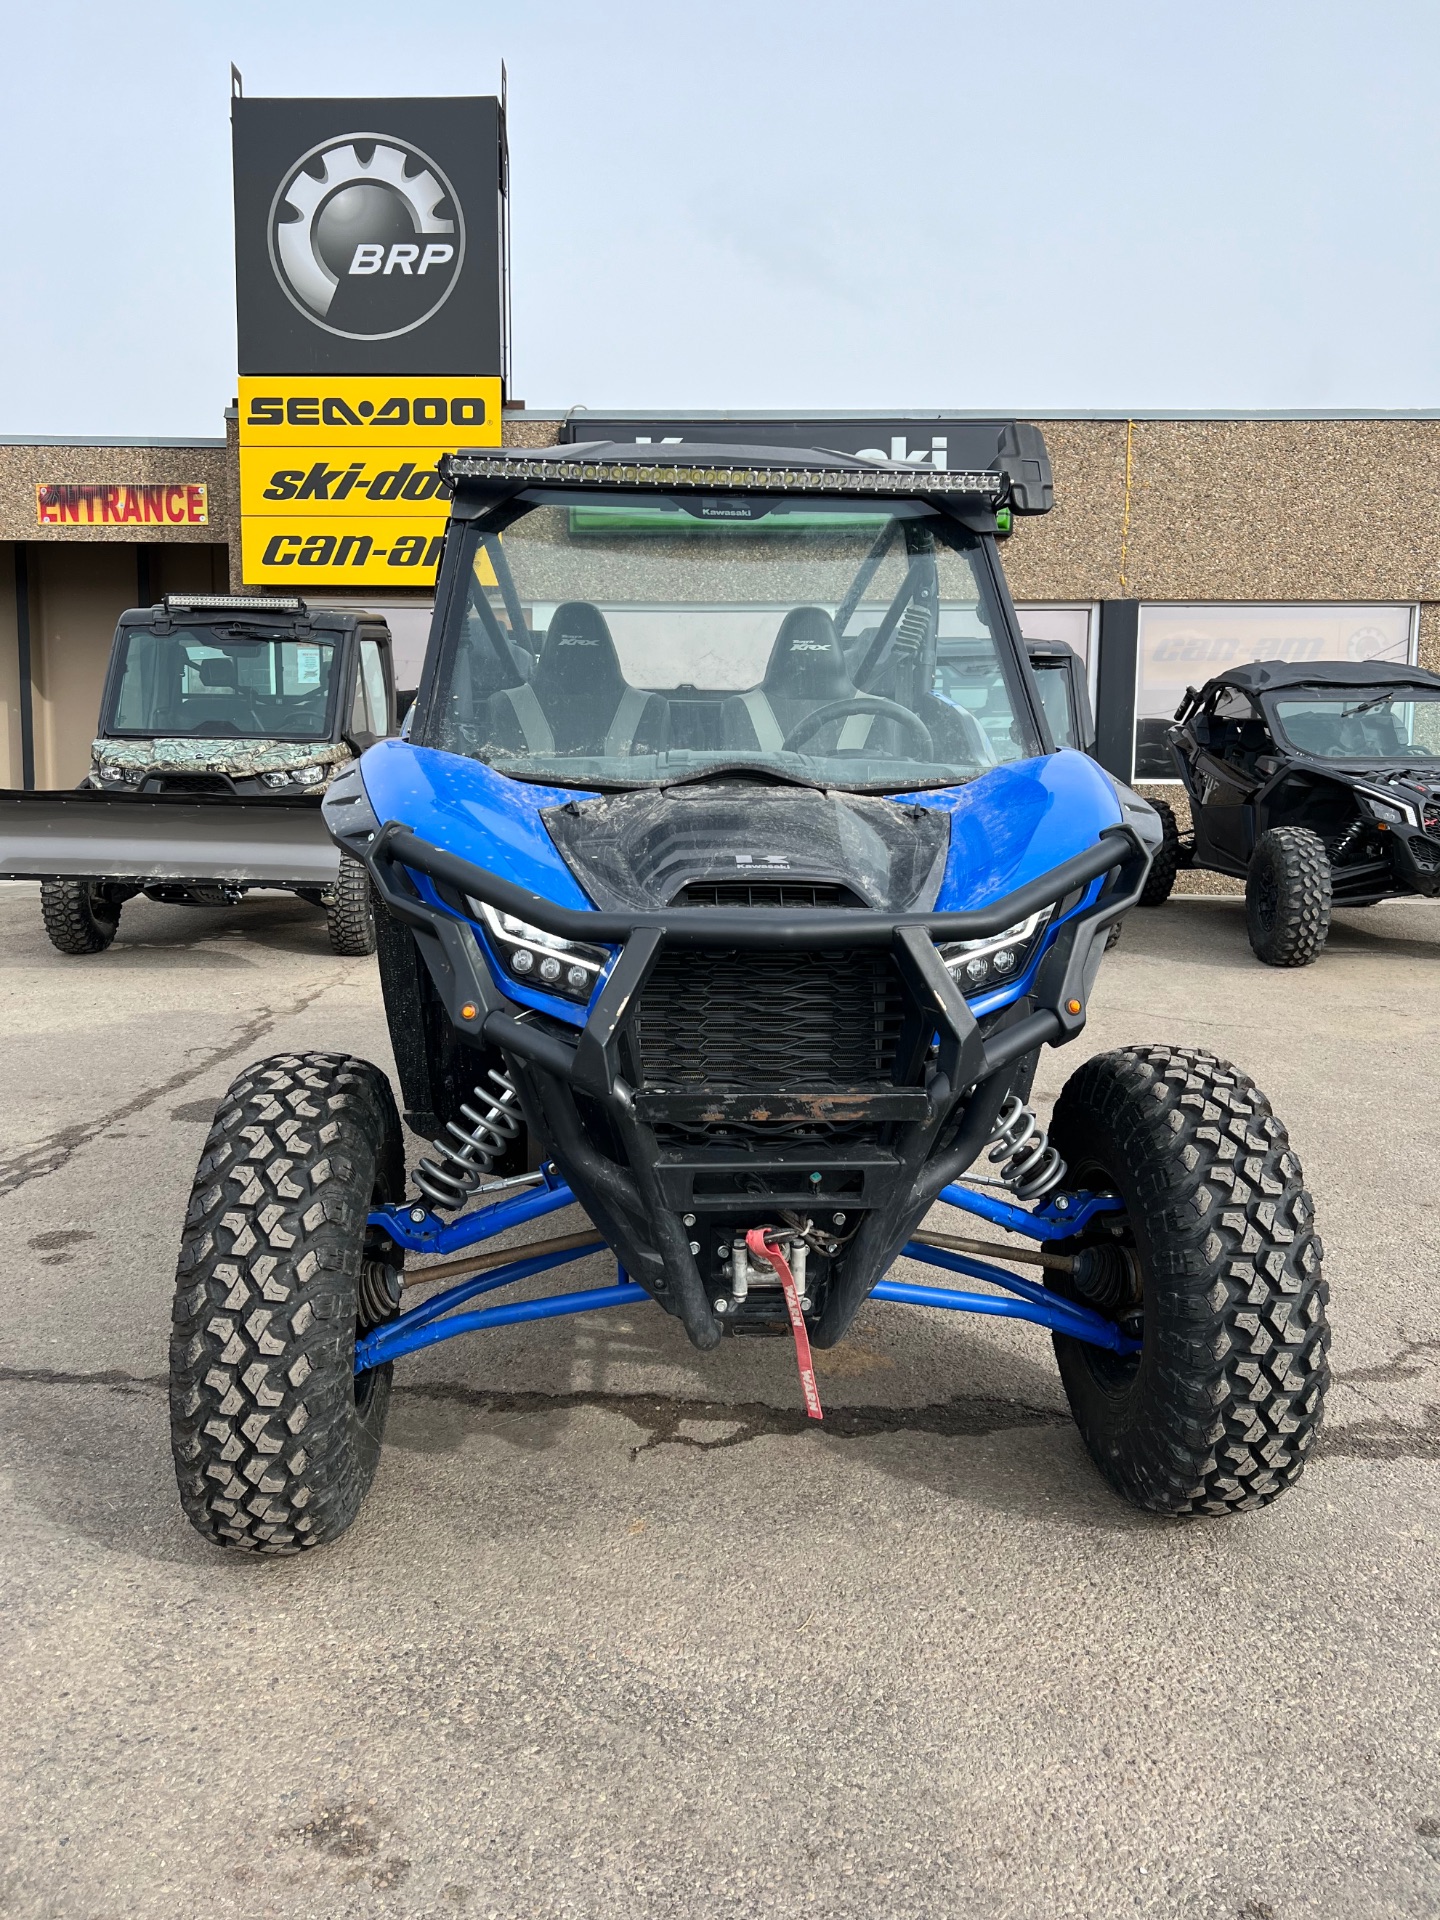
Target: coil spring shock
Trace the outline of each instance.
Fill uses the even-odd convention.
[[[435,1157],[421,1160],[414,1179],[421,1192],[437,1207],[455,1210],[479,1187],[494,1162],[521,1131],[521,1117],[516,1109],[517,1091],[507,1073],[493,1069],[486,1075],[493,1089],[477,1085],[471,1098],[478,1104],[463,1104],[459,1110],[466,1127],[452,1120],[431,1144]]]
[[[991,1137],[993,1143],[987,1156],[990,1162],[997,1165],[1001,1182],[1011,1188],[1022,1202],[1039,1199],[1059,1186],[1064,1180],[1067,1169],[1066,1162],[1050,1144],[1045,1130],[1041,1128],[1034,1114],[1017,1095],[1011,1095],[1002,1108]]]

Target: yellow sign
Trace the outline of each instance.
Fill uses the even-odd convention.
[[[273,376],[241,378],[239,400],[242,569],[247,584],[433,586],[449,504],[436,468],[441,452],[501,444],[501,390],[498,378],[366,377]]]

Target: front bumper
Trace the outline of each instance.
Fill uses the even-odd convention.
[[[943,1187],[963,1173],[987,1141],[1020,1062],[1044,1044],[1061,1044],[1081,1031],[1107,928],[1139,899],[1150,851],[1131,825],[1106,829],[1094,846],[983,909],[963,913],[686,908],[616,913],[564,909],[371,814],[357,781],[354,800],[326,808],[332,828],[347,850],[364,859],[390,915],[409,926],[454,1027],[505,1056],[528,1120],[631,1275],[683,1321],[695,1345],[712,1347],[722,1335],[695,1251],[696,1216],[711,1224],[775,1219],[785,1209],[837,1209],[860,1224],[816,1291],[815,1341],[832,1345]],[[646,984],[662,957],[677,949],[706,953],[888,955],[906,1013],[890,1074],[853,1087],[726,1085],[679,1088],[647,1084],[635,1027]],[[619,948],[580,1031],[521,1006],[502,992],[483,954],[465,899],[480,900],[559,937]],[[1048,906],[1065,911],[1023,999],[980,1024],[939,956],[936,942],[986,939]]]

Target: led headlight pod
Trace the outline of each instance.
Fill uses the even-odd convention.
[[[605,948],[567,941],[467,896],[468,907],[481,920],[508,972],[526,984],[580,1003],[588,1003],[599,976],[611,957]]]
[[[1393,824],[1417,825],[1418,821],[1413,807],[1393,797],[1382,797],[1362,788],[1357,788],[1356,793],[1371,817],[1378,821]]]
[[[960,986],[963,993],[975,995],[998,987],[1021,974],[1053,910],[1046,908],[992,937],[976,941],[943,943],[939,948],[940,957]]]

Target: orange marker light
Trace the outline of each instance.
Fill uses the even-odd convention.
[[[1072,999],[1066,1002],[1066,1010],[1071,1016],[1079,1015],[1082,1009],[1081,1002],[1077,999]]]
[[[478,1009],[475,1003],[467,1002],[462,1005],[460,1011],[462,1019],[466,1021],[472,1021],[477,1017]]]

